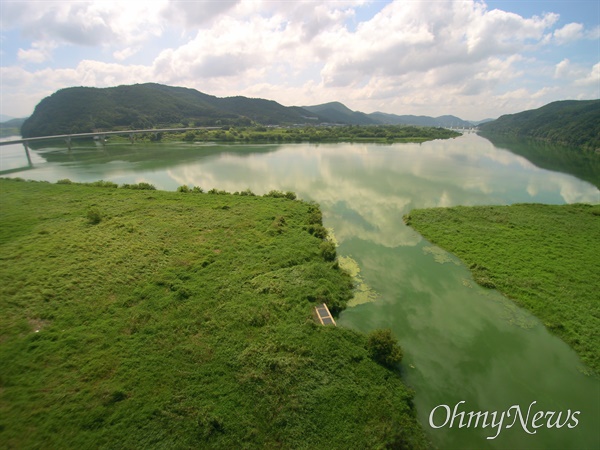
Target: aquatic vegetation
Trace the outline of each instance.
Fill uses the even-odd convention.
[[[449,253],[445,251],[438,247],[432,246],[424,246],[422,251],[426,254],[431,254],[436,262],[443,264],[448,263],[459,264]]]
[[[338,256],[338,263],[341,269],[348,273],[352,278],[355,286],[352,299],[349,300],[347,306],[352,307],[362,304],[372,302],[378,298],[378,294],[364,281],[360,274],[360,268],[357,262],[351,256]]]

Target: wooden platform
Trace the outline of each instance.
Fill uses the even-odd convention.
[[[316,306],[315,309],[319,320],[322,325],[327,325],[332,324],[336,327],[336,323],[331,314],[326,304],[323,303],[323,304]]]

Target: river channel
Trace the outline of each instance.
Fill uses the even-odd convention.
[[[594,186],[573,176],[543,169],[473,133],[458,138],[415,144],[343,144],[225,145],[182,143],[111,143],[77,142],[69,152],[63,145],[48,142],[46,147],[31,150],[31,167],[21,145],[0,147],[0,175],[53,182],[66,178],[79,182],[107,180],[119,183],[148,182],[163,190],[174,190],[182,184],[233,191],[251,190],[260,195],[273,189],[294,191],[301,199],[318,201],[323,211],[325,226],[333,229],[341,258],[358,264],[363,296],[339,316],[338,325],[365,331],[386,326],[400,339],[405,355],[401,369],[403,379],[415,390],[415,402],[421,423],[433,441],[440,449],[600,449],[600,380],[587,374],[575,353],[564,342],[549,333],[537,319],[496,292],[475,285],[467,268],[452,256],[435,247],[402,222],[402,216],[414,208],[461,205],[532,203],[562,204],[579,202],[600,203],[600,191]],[[444,424],[446,409],[469,412],[511,413],[501,427],[459,426],[460,418]],[[560,424],[570,415],[570,426],[531,428],[531,418],[537,411],[562,413]],[[524,427],[515,415],[518,407],[525,417],[530,410],[529,424]]]

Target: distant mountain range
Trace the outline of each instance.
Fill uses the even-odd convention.
[[[528,137],[594,150],[600,148],[600,100],[555,102],[538,109],[500,117],[496,120],[472,122],[450,115],[435,117],[391,114],[376,112],[368,114],[350,109],[339,102],[300,107],[286,107],[274,101],[240,96],[221,98],[203,93],[193,89],[149,83],[105,88],[73,87],[60,90],[42,100],[36,107],[33,115],[22,123],[21,130],[22,137],[29,137],[110,130],[167,127],[273,125],[341,124],[362,125],[410,125],[451,128],[469,128],[478,126],[482,133],[520,137]],[[2,124],[2,128],[13,130],[20,125],[19,119]]]
[[[22,125],[26,119],[19,119],[11,118],[0,123],[0,137],[15,136],[20,135],[20,130]],[[7,115],[3,117],[8,117]]]
[[[435,127],[445,127],[472,128],[474,124],[454,116],[449,115],[437,117],[406,115],[399,115],[376,112],[368,114],[351,110],[341,103],[337,102],[332,102],[324,104],[312,106],[303,106],[304,109],[326,118],[331,122],[348,124],[363,125],[411,125]]]
[[[339,102],[303,107],[286,107],[274,101],[240,96],[221,98],[206,94],[193,89],[149,83],[105,88],[76,87],[63,89],[42,100],[36,107],[32,116],[26,120],[21,129],[22,137],[33,137],[59,134],[92,132],[98,130],[131,129],[178,126],[211,126],[230,125],[245,126],[253,124],[271,125],[314,124],[345,124],[368,125],[399,124],[441,127],[473,127],[472,123],[453,116],[430,117],[424,116],[403,116],[378,112],[369,114],[351,110]]]

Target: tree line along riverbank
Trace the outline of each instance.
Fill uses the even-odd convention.
[[[461,258],[471,270],[474,280],[484,287],[495,288],[538,317],[550,331],[559,336],[574,349],[592,372],[600,373],[600,339],[597,332],[600,326],[600,287],[597,273],[600,261],[600,205],[581,204],[563,205],[518,204],[510,206],[488,206],[415,209],[404,220],[427,239]]]
[[[82,186],[64,180],[59,184],[0,179],[0,313],[0,442],[11,448],[140,447],[223,448],[372,448],[397,447],[424,448],[429,446],[412,407],[412,393],[402,382],[398,373],[372,360],[366,336],[345,328],[318,325],[310,315],[319,301],[339,310],[352,295],[352,280],[335,262],[335,251],[325,239],[318,206],[294,199],[293,194],[273,192],[267,197],[254,196],[249,190],[235,195],[184,187],[177,192],[160,192],[145,184],[120,187],[105,181]]]

